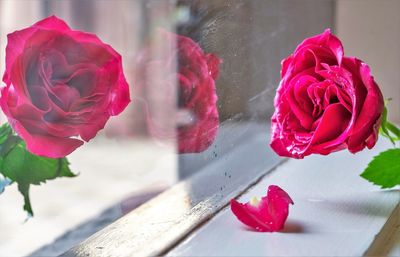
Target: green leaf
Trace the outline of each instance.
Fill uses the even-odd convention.
[[[387,130],[391,132],[395,137],[393,137],[395,141],[399,141],[400,139],[400,129],[395,126],[395,125],[388,121],[387,120],[386,125]]]
[[[28,213],[29,215],[33,216],[33,212],[30,201],[29,194],[30,185],[38,185],[52,179],[59,177],[72,177],[76,176],[71,171],[69,167],[69,163],[66,158],[48,158],[35,155],[29,152],[26,148],[24,141],[12,133],[11,128],[7,128],[3,125],[0,129],[0,173],[11,181],[18,183],[18,188],[24,198],[24,208]]]
[[[381,186],[383,188],[390,188],[400,184],[400,151],[399,147],[394,149],[390,149],[381,153],[373,158],[373,159],[368,165],[368,166],[360,176],[366,179],[374,184]]]
[[[10,126],[7,123],[0,126],[0,144],[3,144],[8,138],[8,136],[12,134],[12,130]]]
[[[388,112],[386,107],[385,106],[382,115],[382,119],[381,126],[379,130],[380,134],[389,139],[392,143],[394,146],[396,141],[400,141],[400,129],[398,128],[393,124],[387,120],[387,114]]]
[[[23,208],[26,212],[27,211],[29,217],[32,217],[33,215],[33,211],[30,200],[29,192],[30,184],[20,183],[18,183],[18,188],[19,192],[23,195],[24,199],[24,204]]]
[[[7,154],[10,150],[17,142],[19,138],[13,134],[13,132],[11,128],[8,124],[5,124],[0,127],[0,156],[3,156]]]
[[[39,185],[41,182],[45,182],[46,180],[64,176],[69,177],[74,175],[68,167],[68,161],[64,159],[56,159],[43,157],[31,154],[26,148],[24,143],[21,139],[8,153],[0,162],[2,164],[1,169],[4,175],[14,181],[21,183],[27,183]]]

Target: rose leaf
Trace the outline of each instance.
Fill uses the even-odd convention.
[[[29,189],[31,185],[40,185],[40,184],[58,177],[73,177],[77,175],[72,173],[69,167],[69,163],[66,158],[62,158],[56,159],[38,156],[31,153],[27,150],[23,140],[12,133],[12,131],[7,135],[5,141],[2,134],[4,126],[0,128],[0,172],[10,183],[15,182],[18,184],[18,188],[24,199],[24,208],[32,217],[33,213],[29,197]],[[0,192],[1,190],[1,183],[0,185]]]
[[[396,141],[400,141],[400,129],[398,128],[392,123],[388,121],[387,120],[386,125],[387,130],[391,132],[394,136],[392,136],[392,139]]]
[[[372,161],[368,165],[368,166],[360,176],[373,183],[373,184],[381,186],[381,188],[391,188],[397,185],[400,185],[400,151],[399,147],[394,149],[390,149],[385,151],[374,157]]]
[[[387,118],[388,112],[386,107],[384,107],[384,109],[382,113],[382,119],[381,126],[379,130],[380,134],[385,137],[389,139],[392,143],[394,146],[396,141],[400,141],[400,129],[390,122],[389,122]]]

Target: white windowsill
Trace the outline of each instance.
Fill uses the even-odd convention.
[[[62,256],[157,256],[166,254],[170,256],[243,256],[255,255],[272,256],[360,256],[364,254],[384,253],[391,256],[398,255],[399,250],[397,246],[399,221],[398,216],[400,195],[398,190],[382,190],[358,176],[375,154],[390,147],[390,143],[382,138],[373,150],[367,150],[355,155],[344,151],[325,156],[312,156],[302,160],[289,160],[278,165],[280,160],[271,151],[267,144],[265,132],[245,134],[245,140],[210,164],[201,168],[195,175],[181,182],[87,239],[67,252]],[[269,184],[277,184],[287,191],[296,203],[291,208],[285,231],[276,233],[259,233],[248,230],[238,222],[228,207],[229,200],[243,193],[239,200],[243,202],[247,201],[253,196],[263,196]],[[232,129],[225,126],[225,132]]]
[[[354,155],[344,151],[327,156],[312,156],[302,160],[289,160],[270,173],[259,183],[239,198],[240,202],[246,202],[253,196],[264,196],[268,185],[274,184],[278,185],[287,191],[295,202],[295,206],[290,206],[290,214],[283,232],[273,233],[258,233],[247,229],[240,223],[236,219],[228,207],[218,214],[168,253],[169,256],[360,256],[365,254],[388,219],[392,214],[392,224],[385,233],[393,233],[383,241],[387,248],[380,251],[390,256],[400,256],[399,223],[399,207],[394,211],[400,200],[400,190],[382,190],[358,176],[374,155],[391,146],[386,140],[382,138],[373,150],[366,150],[358,154]],[[373,248],[369,253],[377,253]]]

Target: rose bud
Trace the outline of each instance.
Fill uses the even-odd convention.
[[[341,41],[328,30],[323,33],[304,40],[289,57],[282,61],[281,81],[277,90],[274,103],[275,107],[275,112],[272,117],[271,134],[271,146],[275,152],[281,156],[300,158],[312,154],[319,154],[326,155],[346,148],[352,153],[356,153],[367,147],[371,149],[375,144],[378,138],[378,133],[381,122],[381,117],[384,107],[383,96],[373,77],[367,64],[354,57],[345,57]]]
[[[289,213],[289,204],[294,204],[289,195],[279,187],[275,185],[270,185],[268,189],[267,195],[260,200],[254,197],[248,202],[244,204],[238,202],[234,199],[231,200],[231,209],[235,216],[244,224],[260,232],[274,232],[283,229],[284,225]]]
[[[100,40],[97,35],[71,30],[66,23],[55,16],[51,16],[25,29],[17,31],[8,35],[8,43],[6,49],[6,70],[3,77],[6,87],[2,88],[0,101],[1,107],[7,117],[10,124],[16,132],[25,142],[28,150],[34,154],[54,158],[64,157],[95,136],[99,130],[103,129],[108,119],[122,112],[130,101],[129,88],[123,73],[121,56],[111,47]]]

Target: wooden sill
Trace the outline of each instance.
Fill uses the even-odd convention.
[[[278,233],[259,233],[248,230],[237,221],[228,208],[219,213],[215,217],[189,236],[166,255],[171,256],[305,256],[399,256],[399,250],[396,246],[399,234],[399,206],[400,194],[399,190],[382,190],[362,179],[359,175],[374,155],[391,146],[386,140],[381,140],[372,152],[367,150],[355,155],[344,151],[327,156],[314,156],[301,160],[289,160],[267,175],[256,185],[243,195],[239,197],[240,201],[247,201],[253,196],[263,196],[268,185],[275,184],[285,189],[292,197],[295,203],[291,208],[289,217],[284,230]]]
[[[399,204],[399,190],[381,190],[358,176],[374,154],[389,147],[389,143],[382,139],[373,150],[352,155],[344,151],[327,156],[314,156],[301,160],[290,160],[284,163],[271,153],[265,153],[265,135],[257,134],[240,147],[236,148],[224,158],[205,167],[195,175],[173,187],[86,240],[67,252],[62,256],[156,256],[160,255],[179,256],[246,256],[250,255],[279,256],[358,256],[369,254],[391,253],[391,249],[378,250],[382,245],[379,240],[386,242],[396,237],[382,229]],[[288,221],[283,232],[275,233],[258,233],[248,230],[240,224],[226,207],[231,198],[239,196],[240,201],[247,201],[254,195],[263,196],[269,184],[277,184],[286,190],[296,203],[291,208]],[[399,221],[394,217],[390,222],[390,227],[399,227]],[[272,157],[266,161],[258,153]],[[227,174],[226,167],[228,162],[231,169]],[[392,244],[385,244],[392,248]]]

